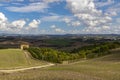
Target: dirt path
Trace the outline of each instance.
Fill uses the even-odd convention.
[[[47,67],[54,66],[54,64],[50,63],[50,64],[39,66],[26,68],[17,69],[5,70],[0,70],[0,72],[10,73],[22,71],[34,69],[37,69]]]
[[[26,51],[24,51],[26,61],[30,64],[32,63],[29,61],[30,55],[27,54],[30,54]]]

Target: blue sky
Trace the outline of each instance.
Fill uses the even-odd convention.
[[[30,34],[112,34],[120,34],[120,1],[118,0],[0,0],[0,33],[4,33]]]

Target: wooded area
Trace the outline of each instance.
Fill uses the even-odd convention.
[[[106,42],[108,43],[98,44],[100,45],[96,44],[98,45],[85,46],[81,48],[75,49],[73,50],[69,53],[57,50],[50,48],[46,48],[32,47],[28,49],[27,49],[31,54],[34,58],[47,61],[51,62],[60,63],[63,61],[69,60],[84,59],[94,58],[102,56],[109,54],[110,54],[110,50],[113,49],[120,47],[120,43],[118,42]]]

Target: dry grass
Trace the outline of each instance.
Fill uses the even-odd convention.
[[[75,64],[63,65],[59,65],[52,67],[40,69],[28,70],[28,71],[13,73],[9,74],[3,73],[0,74],[0,80],[120,80],[120,62],[115,62],[117,63],[112,62],[108,62],[98,61],[95,62],[91,61],[86,61],[84,62],[80,62]]]
[[[92,60],[80,61],[80,62],[67,65],[58,65],[51,67],[40,69],[28,70],[28,71],[12,73],[10,74],[4,73],[0,73],[0,80],[120,80],[120,62],[118,58],[117,57],[115,61],[115,58],[115,57],[120,55],[119,51],[117,51],[117,54],[114,52],[115,53],[114,56],[112,56],[108,55],[109,56],[106,56],[108,60],[111,58],[113,59],[113,57],[114,57],[114,60],[114,61],[110,60],[110,61],[106,61],[106,58],[101,58]]]

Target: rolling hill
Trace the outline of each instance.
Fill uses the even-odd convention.
[[[47,62],[41,61],[36,60],[31,57],[30,57],[28,53],[22,50],[18,49],[1,49],[0,52],[0,69],[7,69],[18,68],[29,67],[36,66],[40,65],[38,66],[45,64],[47,64]]]
[[[120,49],[112,51],[111,50],[111,54],[107,55],[106,56],[94,59],[85,60],[69,64],[63,65],[57,65],[52,67],[48,67],[40,69],[29,70],[22,72],[18,72],[9,74],[5,73],[0,73],[0,80],[120,80],[120,56],[119,58],[120,54]]]
[[[96,59],[94,60],[101,61],[108,61],[111,62],[109,61],[115,62],[119,61],[118,62],[120,61],[120,48],[112,50],[111,49],[111,54],[104,56]]]

